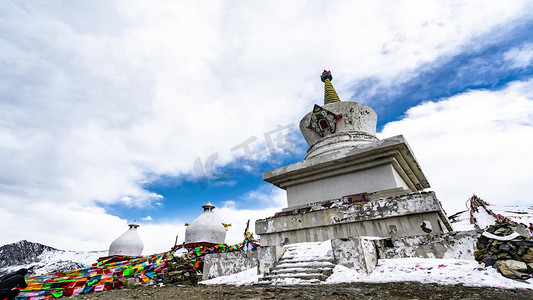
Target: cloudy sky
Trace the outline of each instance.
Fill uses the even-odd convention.
[[[193,221],[202,211],[201,206],[210,200],[220,221],[234,224],[228,232],[227,243],[240,242],[246,220],[267,217],[286,206],[285,192],[262,181],[261,173],[303,159],[307,147],[295,124],[323,98],[323,83],[318,79],[323,69],[332,70],[334,86],[342,100],[365,103],[377,111],[379,138],[402,134],[406,137],[430,183],[449,215],[463,209],[465,201],[474,193],[490,203],[510,205],[532,205],[533,87],[533,3],[525,1],[416,1],[277,1],[246,3],[239,1],[4,1],[0,2],[0,245],[26,239],[62,249],[83,250],[106,250],[111,242],[127,229],[127,223],[137,219],[146,254],[164,251],[184,238],[184,223]]]

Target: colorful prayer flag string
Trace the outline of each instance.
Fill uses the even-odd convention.
[[[474,212],[479,212],[479,207],[481,207],[489,214],[495,218],[500,222],[504,222],[513,226],[518,224],[507,217],[502,215],[494,213],[491,209],[487,208],[487,206],[491,206],[491,204],[481,199],[474,194],[469,200],[470,204],[470,223],[473,224],[476,230],[481,230],[476,218],[474,216]]]

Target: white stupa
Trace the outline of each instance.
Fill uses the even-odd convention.
[[[186,228],[185,233],[185,244],[194,243],[207,243],[220,244],[225,242],[226,232],[225,228],[212,211],[215,207],[209,201],[207,204],[202,206],[204,212],[197,218]]]
[[[434,192],[424,192],[430,185],[405,138],[401,135],[380,139],[376,137],[377,114],[371,107],[360,103],[340,100],[331,82],[332,76],[330,71],[324,70],[320,78],[324,85],[324,101],[322,106],[314,104],[313,109],[303,117],[300,123],[300,130],[309,146],[305,160],[263,173],[263,179],[286,191],[288,206],[274,217],[256,220],[255,232],[261,236],[261,246],[285,243],[318,242],[330,239],[369,236],[385,238],[445,233],[453,229]],[[433,227],[428,233],[420,224]]]
[[[135,221],[129,225],[129,230],[127,231],[112,242],[109,249],[109,256],[117,255],[128,256],[141,256],[144,246],[142,241],[137,231],[138,223],[137,225]]]

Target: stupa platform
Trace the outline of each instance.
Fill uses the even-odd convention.
[[[418,234],[422,235],[428,233],[437,234],[449,232],[452,228],[438,200],[433,192],[419,192],[366,202],[343,204],[343,199],[338,199],[314,203],[307,208],[299,209],[278,216],[262,219],[256,221],[256,233],[261,235],[261,245],[275,245],[305,242],[317,242],[337,238],[364,237],[379,237],[384,238],[410,236]]]
[[[288,206],[285,210],[291,210],[312,203],[359,193],[372,193],[382,191],[394,191],[398,195],[422,190],[430,186],[415,157],[405,139],[401,134],[390,138],[363,144],[351,148],[338,150],[329,154],[315,157],[264,173],[262,179],[287,191]]]

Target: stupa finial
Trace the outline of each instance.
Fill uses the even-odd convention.
[[[327,104],[335,102],[340,102],[340,100],[331,82],[332,78],[331,71],[324,70],[321,76],[321,80],[325,83],[324,87],[325,89],[324,100],[324,104]]]
[[[211,211],[216,207],[212,205],[210,201],[209,200],[207,204],[202,206],[202,208],[204,209],[204,213],[206,211]]]
[[[137,224],[135,219],[132,223],[131,223],[127,225],[131,228],[137,228],[141,226]]]

